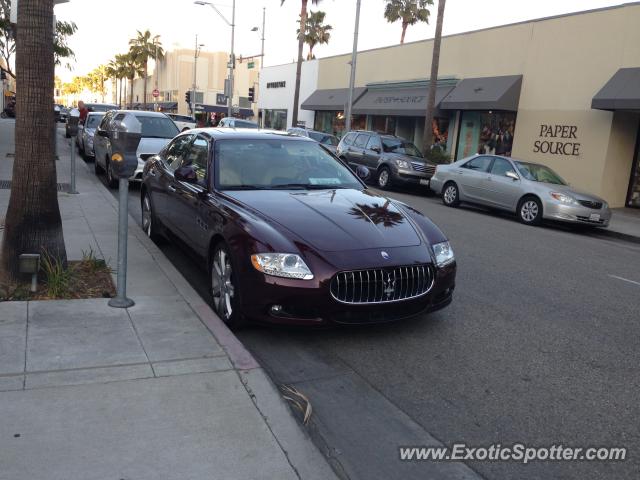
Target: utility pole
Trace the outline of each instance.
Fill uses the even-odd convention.
[[[228,116],[232,118],[233,108],[234,79],[235,61],[234,47],[235,29],[235,0],[233,0],[232,8],[231,31],[231,49],[229,75],[229,86],[228,109]]]
[[[265,23],[266,11],[266,7],[263,7],[262,31],[261,42],[261,69],[264,65],[264,55],[265,35]]]
[[[359,23],[361,0],[357,0],[356,9],[356,16],[354,33],[353,52],[352,50],[351,68],[348,97],[345,115],[345,131],[347,132],[351,130],[351,115],[353,100],[353,94],[355,81],[357,57],[358,34],[359,28]]]
[[[191,104],[191,110],[194,120],[196,117],[196,93],[197,71],[197,60],[199,52],[198,36],[196,33],[195,41],[194,60],[193,83],[192,87]]]

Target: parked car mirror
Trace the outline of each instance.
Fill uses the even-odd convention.
[[[381,153],[381,148],[378,146],[373,146],[372,145],[371,150],[377,153]]]
[[[98,129],[97,131],[97,135],[104,137],[108,137],[108,132],[106,130]]]
[[[179,181],[183,181],[187,183],[197,183],[197,175],[195,169],[190,164],[186,166],[182,166],[177,169],[174,174],[175,179]]]
[[[360,165],[356,168],[356,174],[360,179],[364,181],[368,179],[370,176],[370,171],[367,167]]]
[[[504,175],[514,180],[519,180],[519,178],[517,174],[515,172],[511,171],[507,171]]]

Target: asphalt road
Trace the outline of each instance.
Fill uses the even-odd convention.
[[[514,218],[473,208],[446,209],[436,197],[394,192],[389,195],[413,206],[430,216],[450,238],[457,257],[459,270],[453,303],[443,311],[411,321],[380,327],[313,331],[251,327],[237,334],[270,373],[275,383],[290,383],[308,396],[315,410],[309,431],[342,477],[369,479],[449,478],[528,479],[637,479],[640,471],[640,285],[622,279],[640,282],[640,246],[596,237],[553,226],[537,228],[520,225]],[[428,462],[402,463],[398,460],[397,446],[426,444],[437,440],[447,445],[463,442],[471,446],[523,444],[530,446],[626,446],[629,450],[625,462],[536,462],[526,465],[513,462],[468,461],[461,465]],[[207,279],[181,247],[167,243],[162,250],[205,299]],[[133,186],[129,211],[140,222],[139,189]]]

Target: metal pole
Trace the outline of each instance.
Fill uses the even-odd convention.
[[[76,189],[76,155],[73,135],[70,140],[70,144],[71,152],[70,156],[71,160],[70,186],[69,194],[76,194],[80,193]]]
[[[192,114],[195,120],[196,116],[196,108],[195,110],[196,102],[195,98],[196,94],[196,79],[197,69],[198,47],[198,35],[196,34],[195,48],[194,53],[194,65],[193,82],[192,93],[191,104]]]
[[[127,261],[128,220],[128,197],[129,179],[120,177],[119,180],[119,200],[118,213],[119,217],[118,228],[118,248],[117,271],[117,295],[108,302],[109,306],[117,308],[128,308],[135,304],[133,300],[127,298],[126,293]]]
[[[265,32],[265,25],[266,7],[263,7],[263,19],[262,24],[261,53],[261,67],[265,66],[264,65],[264,52]]]
[[[231,55],[229,69],[229,83],[230,89],[228,101],[228,116],[232,118],[233,104],[234,82],[235,58],[234,53],[235,21],[235,0],[233,0],[232,9],[231,34]]]
[[[355,81],[357,53],[359,22],[361,0],[357,0],[356,11],[356,16],[354,34],[354,39],[351,63],[351,70],[349,87],[348,98],[345,115],[345,128],[346,132],[351,131],[351,115],[353,100],[353,93]]]

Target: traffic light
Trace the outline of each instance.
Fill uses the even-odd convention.
[[[185,94],[185,102],[190,105],[191,103],[191,91],[187,91]]]
[[[254,102],[255,100],[255,88],[250,86],[248,96],[249,102]]]

